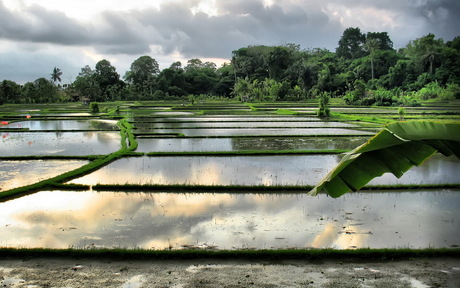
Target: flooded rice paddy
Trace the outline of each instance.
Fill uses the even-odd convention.
[[[67,130],[118,130],[118,127],[116,125],[116,121],[110,120],[46,120],[32,120],[28,121],[24,121],[16,122],[6,125],[2,126],[2,129],[15,128],[25,128],[31,130],[54,130],[58,131]]]
[[[85,132],[0,132],[0,157],[13,156],[25,156],[38,155],[42,156],[57,155],[75,156],[92,155],[98,155],[112,153],[120,149],[120,142],[121,138],[119,132],[89,131]]]
[[[203,128],[276,128],[276,127],[293,129],[291,128],[302,128],[306,127],[313,128],[331,128],[348,127],[352,127],[356,128],[357,126],[353,124],[344,122],[314,122],[312,121],[307,123],[298,121],[298,122],[279,121],[275,122],[255,122],[257,121],[247,122],[240,121],[236,122],[164,122],[143,122],[135,124],[136,128],[141,129],[167,129],[194,128],[198,127]]]
[[[74,191],[41,191],[9,201],[0,202],[0,247],[89,248],[105,247],[159,249],[208,249],[353,248],[401,248],[456,247],[460,244],[460,194],[458,189],[408,190],[350,193],[336,199],[323,194],[316,197],[307,196],[305,186],[314,185],[340,161],[342,155],[333,154],[317,155],[293,155],[223,156],[199,155],[123,157],[86,175],[67,182],[86,185],[107,184],[121,185],[132,184],[243,186],[243,190],[233,195],[219,188],[219,193],[144,193],[124,192],[122,186],[118,192]],[[156,111],[167,107],[144,108],[127,112],[127,118],[133,124],[139,145],[136,152],[189,152],[311,150],[350,150],[364,143],[375,133],[376,129],[365,129],[356,122],[336,122],[301,116],[195,116],[193,111]],[[38,120],[33,119],[2,125],[0,145],[0,192],[41,181],[78,168],[90,162],[86,160],[8,160],[8,157],[33,156],[80,156],[109,154],[120,149],[121,136],[115,120]],[[412,169],[399,179],[389,174],[375,179],[368,185],[409,184],[458,184],[459,159],[436,155],[418,167]],[[251,194],[251,186],[299,186],[297,193],[287,194],[280,189],[269,194]],[[360,110],[370,114],[388,112],[388,109]],[[55,114],[70,117],[86,113],[63,113]],[[19,113],[31,112],[41,114],[32,110]]]
[[[0,246],[7,247],[87,248],[106,247],[158,249],[210,248],[221,249],[333,248],[341,249],[360,248],[400,248],[457,247],[460,243],[459,233],[460,229],[460,191],[442,190],[438,191],[414,191],[410,193],[399,191],[383,193],[354,193],[335,199],[322,195],[312,197],[301,194],[256,195],[252,194],[176,194],[154,193],[77,192],[45,191],[0,204]]]
[[[145,153],[152,152],[200,152],[223,151],[271,150],[275,151],[282,150],[351,150],[367,141],[368,137],[298,137],[259,137],[255,138],[249,137],[243,138],[153,138],[149,139],[137,138],[138,146],[136,151]]]
[[[220,128],[216,129],[208,128],[186,128],[164,129],[144,129],[140,128],[135,130],[135,133],[167,134],[182,134],[186,136],[202,137],[205,136],[216,136],[220,137],[233,136],[300,136],[323,135],[323,136],[332,135],[344,135],[365,136],[363,135],[371,136],[375,134],[374,132],[364,131],[354,129],[328,128],[321,129],[319,128],[315,129],[309,128],[235,128]]]
[[[292,156],[276,155],[274,156],[230,156],[226,157],[210,156],[171,156],[126,158],[118,160],[94,172],[69,182],[75,184],[95,185],[100,184],[114,184],[121,185],[125,184],[178,185],[225,185],[262,186],[297,186],[316,185],[341,159],[341,155],[298,155]],[[457,183],[460,169],[460,161],[455,158],[447,158],[437,155],[427,160],[422,166],[412,168],[399,179],[390,174],[386,174],[371,181],[373,185],[396,184],[450,184]]]
[[[64,160],[41,160],[19,161],[0,161],[0,169],[1,173],[0,178],[0,193],[3,191],[31,184],[54,177],[66,172],[74,170],[88,163],[88,161]],[[2,205],[0,204],[0,210]]]

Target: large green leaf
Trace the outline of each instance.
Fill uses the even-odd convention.
[[[414,165],[418,166],[431,156],[438,151],[446,156],[455,155],[460,159],[460,123],[442,123],[427,121],[413,121],[409,122],[397,122],[386,125],[383,129],[366,143],[358,147],[344,156],[335,168],[328,173],[309,193],[309,195],[316,195],[320,192],[324,191],[333,197],[338,197],[348,192],[359,190],[371,180],[386,173],[392,173],[399,178]]]

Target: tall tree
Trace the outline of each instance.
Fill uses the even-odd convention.
[[[21,86],[15,82],[10,80],[3,80],[0,84],[0,106],[4,103],[16,103],[20,101]]]
[[[365,49],[369,54],[371,65],[371,78],[373,81],[374,77],[374,63],[375,51],[379,48],[379,44],[377,40],[373,38],[367,38],[365,44]]]
[[[372,39],[376,41],[378,43],[376,49],[381,50],[393,50],[393,43],[389,36],[387,32],[368,32],[366,36],[366,40],[368,39]]]
[[[138,85],[142,85],[150,79],[159,75],[159,65],[156,60],[151,57],[146,55],[147,56],[142,56],[135,60],[131,65],[130,70],[126,72],[125,78],[128,82],[133,83]]]
[[[116,69],[108,60],[104,59],[96,63],[94,76],[93,74],[92,77],[98,84],[98,85],[102,91],[102,96],[101,94],[98,101],[113,100],[118,97],[118,91],[121,87],[123,83],[120,79],[120,75],[116,71]]]
[[[366,37],[361,31],[358,27],[354,28],[350,27],[345,30],[344,31],[342,36],[338,43],[339,45],[336,50],[337,56],[342,57],[346,59],[355,59],[364,56],[364,52],[363,48],[364,42],[365,44]]]
[[[199,59],[189,59],[187,65],[184,69],[187,83],[187,91],[192,94],[214,94],[214,87],[218,81],[216,71],[216,65],[211,62],[203,62]]]
[[[409,42],[404,49],[405,55],[411,59],[417,65],[420,74],[426,72],[430,74],[434,73],[435,69],[440,63],[439,55],[440,51],[444,44],[442,39],[436,39],[434,34],[430,33],[430,34]]]

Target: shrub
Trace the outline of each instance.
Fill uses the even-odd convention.
[[[404,107],[399,107],[398,111],[399,121],[403,121],[404,120],[404,116],[406,113],[406,111]]]
[[[322,118],[326,117],[330,117],[330,110],[329,106],[330,94],[326,92],[321,92],[318,97],[319,99],[319,109],[317,115]]]
[[[89,107],[91,112],[94,113],[98,113],[100,111],[99,106],[97,102],[91,102]]]

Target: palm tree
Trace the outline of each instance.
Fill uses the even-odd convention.
[[[433,74],[433,63],[435,59],[437,56],[437,51],[436,51],[434,46],[427,46],[425,50],[425,52],[421,57],[422,62],[429,62],[429,73],[432,74]]]
[[[62,72],[60,68],[54,67],[53,71],[51,75],[51,79],[55,84],[56,82],[57,81],[61,82],[61,78]]]
[[[365,43],[365,48],[367,52],[369,52],[370,59],[371,63],[371,73],[372,81],[374,78],[374,56],[375,52],[379,47],[379,42],[375,39],[371,38],[367,38],[366,42]]]

